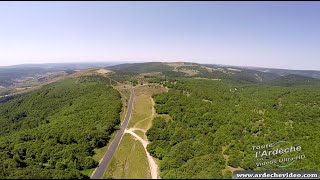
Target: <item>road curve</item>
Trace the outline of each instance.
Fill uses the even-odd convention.
[[[131,88],[130,97],[129,101],[128,106],[127,112],[123,123],[122,123],[121,127],[112,143],[101,161],[100,162],[98,166],[93,173],[91,177],[91,179],[101,179],[115,151],[116,150],[128,124],[131,114],[133,105],[133,101],[134,95],[133,88]]]

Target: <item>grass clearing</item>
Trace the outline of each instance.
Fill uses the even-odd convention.
[[[160,86],[157,86],[145,85],[143,86],[139,86],[135,87],[134,92],[135,90],[135,95],[132,114],[130,121],[128,125],[128,128],[135,127],[140,128],[146,130],[150,128],[152,122],[153,108],[153,103],[151,97],[154,93],[155,94],[161,93],[166,91],[166,89]]]
[[[97,73],[101,74],[105,74],[112,73],[112,71],[105,69],[100,69],[96,71]]]
[[[182,68],[180,71],[179,69],[179,71],[184,73],[190,76],[193,76],[198,74],[199,72],[199,71],[191,69]]]
[[[126,179],[150,179],[151,177],[149,170],[149,167],[146,154],[142,145],[139,141],[134,139],[130,134],[125,134],[122,139],[117,149],[117,150],[112,158],[110,163],[103,177],[103,178]]]
[[[153,117],[150,117],[145,119],[141,121],[140,120],[137,124],[136,122],[136,125],[133,127],[142,129],[146,130],[150,128],[152,124],[152,121]]]
[[[130,121],[128,125],[128,128],[132,127],[137,123],[142,120],[148,118],[152,115],[152,103],[148,94],[140,94],[136,93],[134,99],[132,113]],[[138,90],[134,89],[136,90],[134,91],[140,91]]]
[[[135,131],[134,131],[138,136],[145,140],[146,140],[145,133],[143,131],[137,130]]]

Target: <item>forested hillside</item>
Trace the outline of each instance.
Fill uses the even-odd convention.
[[[310,70],[296,70],[282,69],[264,68],[253,68],[247,67],[245,68],[255,70],[263,72],[268,72],[273,74],[277,74],[283,76],[287,75],[294,74],[302,76],[310,77],[315,78],[320,78],[320,71]]]
[[[120,122],[119,115],[122,107],[119,93],[109,85],[109,80],[100,76],[88,76],[63,81],[47,85],[41,89],[12,99],[0,105],[0,178],[87,178],[79,171],[96,167],[97,163],[91,157],[94,153],[93,149],[105,146],[111,134],[117,127]]]
[[[186,68],[184,69],[196,70],[198,73],[192,76],[196,77],[200,77],[204,78],[217,79],[217,78],[222,79],[228,79],[243,83],[258,83],[274,79],[280,76],[279,75],[270,73],[269,73],[252,70],[240,68],[218,67],[220,66],[210,65],[203,66],[197,65],[193,66],[182,66],[177,69],[179,69]]]
[[[320,130],[320,89],[315,86],[301,86],[285,87],[249,84],[242,84],[227,80],[218,81],[180,78],[175,79],[167,79],[161,82],[170,88],[169,92],[154,96],[156,113],[169,115],[172,119],[158,117],[154,119],[152,128],[147,132],[148,138],[151,142],[148,146],[148,151],[155,157],[160,159],[161,178],[231,178],[231,169],[278,169],[273,164],[260,167],[256,166],[255,152],[251,146],[270,144],[280,141],[287,141],[295,145],[300,145],[306,158],[295,163],[285,169],[320,170]]]
[[[127,64],[123,64],[112,66],[106,67],[111,70],[116,70],[128,72],[144,73],[149,72],[159,72],[173,70],[173,67],[171,67],[167,65],[160,62],[152,62],[148,63],[139,63]]]
[[[160,72],[164,75],[170,77],[196,77],[214,79],[228,79],[236,81],[243,83],[258,83],[274,79],[281,75],[276,74],[247,69],[241,68],[237,68],[225,67],[213,65],[204,65],[193,63],[182,63],[184,62],[176,63],[169,63],[153,62],[148,63],[143,63],[123,64],[107,67],[109,69],[114,71],[136,73]]]
[[[107,67],[107,68],[116,72],[112,78],[117,79],[121,82],[128,79],[132,80],[136,77],[133,77],[141,73],[149,73],[160,72],[164,76],[173,78],[182,77],[198,78],[217,79],[225,79],[234,81],[240,83],[262,84],[277,85],[285,86],[298,85],[303,85],[312,84],[320,82],[320,80],[312,77],[318,77],[319,71],[309,71],[287,70],[283,70],[269,69],[269,71],[263,71],[259,68],[255,69],[254,68],[250,69],[241,67],[229,66],[221,66],[209,64],[185,63],[184,62],[174,63],[148,62],[150,63],[141,63],[123,64],[112,66]]]

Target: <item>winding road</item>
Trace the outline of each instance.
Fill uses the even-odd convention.
[[[124,133],[128,124],[131,114],[133,105],[133,101],[134,95],[133,88],[131,88],[130,93],[130,98],[129,100],[127,112],[123,123],[121,126],[121,127],[115,138],[107,151],[103,158],[100,162],[98,166],[92,174],[91,179],[101,179],[114,153],[115,152]]]

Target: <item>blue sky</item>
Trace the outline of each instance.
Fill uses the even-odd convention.
[[[204,63],[297,69],[311,69],[320,70],[320,2],[0,2],[0,66],[16,64],[33,63],[71,62],[92,61],[184,61]]]

